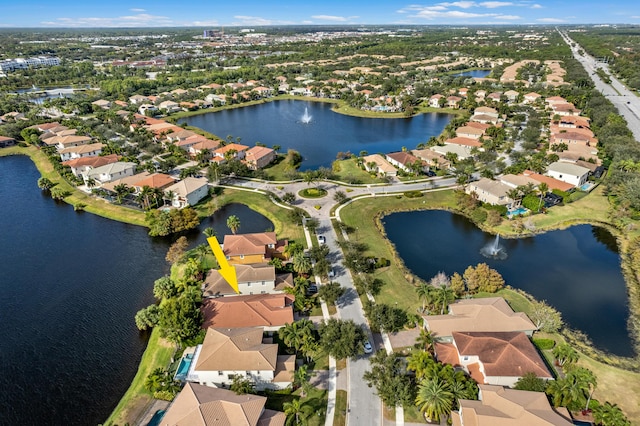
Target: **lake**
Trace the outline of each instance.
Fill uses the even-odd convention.
[[[425,142],[432,136],[438,136],[453,116],[448,114],[434,113],[423,114],[410,118],[364,118],[344,115],[331,111],[333,104],[317,102],[283,100],[189,117],[179,121],[212,133],[223,139],[230,135],[241,138],[241,143],[250,146],[260,142],[270,147],[280,145],[284,153],[288,148],[300,152],[304,159],[300,169],[305,170],[321,167],[330,167],[338,152],[350,152],[357,155],[363,150],[369,153],[387,153],[401,150],[403,146],[413,150],[420,142]],[[302,123],[306,108],[311,118],[310,123]]]
[[[56,202],[39,190],[36,183],[40,175],[28,156],[0,157],[0,226],[2,266],[0,276],[0,386],[0,424],[27,425],[34,424],[94,425],[105,421],[130,384],[146,345],[147,335],[136,330],[133,316],[140,309],[154,302],[152,294],[153,281],[170,271],[164,258],[172,239],[149,238],[146,228],[113,221],[87,213],[76,213],[70,205]],[[214,227],[220,237],[228,233],[226,217],[236,214],[241,222],[240,232],[261,232],[274,226],[266,218],[242,205],[234,204],[220,210],[188,236],[191,246],[205,242],[202,230],[208,226]]]
[[[525,291],[539,300],[545,300],[559,311],[567,324],[587,334],[597,348],[621,356],[635,356],[627,326],[629,311],[626,287],[620,268],[620,259],[614,237],[605,229],[589,225],[579,225],[530,237],[517,239],[501,239],[499,243],[509,256],[504,260],[486,258],[479,253],[482,248],[495,241],[495,236],[483,232],[466,218],[444,211],[418,211],[412,212],[394,213],[384,218],[383,223],[388,237],[409,269],[424,280],[428,280],[440,271],[450,275],[455,272],[462,274],[468,266],[484,262],[501,273],[507,284]]]

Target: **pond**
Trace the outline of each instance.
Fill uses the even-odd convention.
[[[27,156],[0,158],[0,225],[2,266],[0,276],[0,386],[0,424],[38,424],[93,425],[104,422],[128,387],[135,374],[148,337],[136,329],[133,316],[140,309],[154,302],[152,294],[153,281],[169,272],[164,258],[172,240],[148,237],[146,228],[120,223],[86,213],[75,213],[72,206],[54,201],[39,190],[36,184],[40,174]],[[225,207],[209,218],[188,236],[191,246],[205,242],[202,230],[209,225],[215,228],[220,238],[228,233],[226,217],[237,214],[241,223],[240,232],[261,232],[273,226],[269,220],[245,206],[234,204]]]
[[[507,284],[525,291],[539,300],[545,300],[563,314],[563,319],[570,327],[584,332],[598,349],[622,356],[635,356],[627,326],[629,311],[626,287],[621,271],[615,238],[603,228],[587,225],[580,225],[521,239],[500,239],[499,244],[506,254],[506,259],[502,260],[484,257],[479,251],[494,242],[496,237],[481,231],[466,218],[444,211],[419,211],[395,213],[385,217],[383,221],[386,233],[409,269],[423,279],[428,280],[441,270],[450,275],[455,272],[462,274],[468,266],[484,262],[501,273]]]
[[[260,142],[270,147],[280,144],[283,153],[288,149],[299,151],[303,158],[301,170],[316,169],[321,166],[330,167],[338,152],[350,152],[357,155],[363,150],[369,153],[387,153],[401,150],[402,146],[412,150],[417,144],[427,141],[430,137],[439,135],[453,116],[448,114],[434,113],[423,114],[410,118],[366,118],[349,116],[333,112],[329,103],[283,100],[189,117],[179,121],[205,130],[225,139],[229,134],[235,138],[240,137],[242,144],[252,146]]]

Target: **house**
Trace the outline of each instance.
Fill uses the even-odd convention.
[[[520,93],[514,90],[509,90],[504,93],[505,97],[506,95],[507,100],[511,102],[516,101]]]
[[[480,139],[484,134],[484,130],[479,129],[474,126],[465,125],[460,127],[456,129],[456,136],[474,139]]]
[[[175,143],[189,138],[195,136],[201,136],[196,133],[192,131],[184,129],[181,129],[174,132],[167,134],[166,136],[169,141],[170,142]]]
[[[258,170],[263,168],[275,160],[276,156],[275,150],[271,148],[259,146],[254,146],[246,151],[244,161],[247,166],[250,170]]]
[[[514,189],[520,186],[530,186],[536,187],[541,183],[528,176],[520,175],[506,174],[501,176],[497,179],[502,183]]]
[[[242,160],[245,156],[246,152],[249,148],[249,146],[239,144],[235,143],[231,143],[219,148],[214,151],[214,156],[226,159],[227,156],[237,159]]]
[[[533,373],[536,377],[546,380],[554,379],[537,350],[526,334],[522,332],[462,332],[452,331],[452,343],[435,343],[436,358],[441,362],[462,368],[468,373],[480,384],[488,384],[512,387],[522,377],[528,373]]]
[[[0,148],[8,147],[11,146],[15,145],[16,141],[14,138],[7,137],[3,136],[0,136]]]
[[[192,362],[186,377],[187,381],[211,387],[223,387],[231,385],[234,377],[241,377],[251,380],[255,385],[257,390],[274,389],[284,389],[292,385],[295,366],[295,355],[278,355],[278,346],[263,338],[263,328],[208,328],[203,343],[197,346]]]
[[[522,101],[526,104],[532,104],[536,102],[537,100],[541,98],[541,95],[537,93],[533,92],[531,92],[524,95],[524,101]]]
[[[79,158],[90,157],[95,157],[99,155],[102,151],[102,149],[105,145],[101,143],[96,143],[92,144],[75,146],[59,150],[59,154],[62,162],[66,161]]]
[[[474,110],[474,115],[470,119],[471,121],[481,123],[487,123],[496,124],[499,119],[499,114],[497,110],[493,108],[489,107],[479,107]]]
[[[56,136],[48,139],[46,142],[49,145],[55,145],[58,150],[62,150],[66,148],[82,145],[89,144],[92,140],[90,137],[86,136],[66,135],[68,136]]]
[[[439,341],[452,342],[453,331],[466,332],[523,332],[530,337],[537,328],[528,317],[522,312],[515,313],[502,297],[491,297],[489,298],[467,299],[459,300],[449,305],[449,312],[445,315],[423,315],[424,327],[431,332],[432,336]]]
[[[424,162],[408,152],[402,151],[398,152],[386,154],[386,160],[392,165],[408,173],[414,171],[413,166],[417,163],[419,166],[420,170],[427,171],[428,167]]]
[[[262,233],[254,233],[225,235],[223,242],[223,251],[227,259],[230,264],[241,264],[262,263],[267,262],[273,258],[277,258],[284,259],[284,250],[288,244],[288,240],[277,240],[275,232],[266,232]]]
[[[147,113],[148,113],[152,114],[158,111],[158,109],[155,105],[151,104],[143,104],[138,108],[138,112],[142,115],[147,115]]]
[[[436,94],[432,96],[431,96],[429,100],[429,106],[435,108],[440,108],[441,106],[441,100],[443,97],[444,96],[440,94]]]
[[[205,137],[199,137],[197,142],[188,145],[188,149],[189,155],[195,159],[199,154],[208,152],[207,159],[211,158],[214,150],[220,146],[220,142],[204,138]],[[193,137],[177,143],[176,145],[179,145],[183,143],[188,143],[197,138]],[[185,146],[180,146],[183,148]]]
[[[158,109],[165,112],[166,113],[171,113],[179,111],[181,110],[179,103],[172,101],[169,100],[161,102],[158,106]]]
[[[450,144],[450,145],[437,146],[437,145],[430,148],[433,151],[438,154],[446,157],[448,153],[449,154],[454,154],[459,159],[463,159],[468,158],[472,156],[471,152],[471,148],[463,145]]]
[[[231,297],[207,298],[203,300],[201,308],[204,317],[203,326],[206,329],[210,327],[225,328],[262,327],[266,332],[276,331],[288,323],[293,323],[294,319],[293,310],[293,304],[295,300],[295,296],[287,294],[257,294],[253,295],[242,295]]]
[[[92,157],[85,157],[77,158],[63,162],[62,164],[70,167],[73,174],[77,177],[84,178],[89,171],[95,168],[105,165],[118,162],[118,154],[109,154],[111,155]]]
[[[143,188],[146,187],[163,190],[175,183],[175,179],[170,176],[166,174],[160,173],[154,173],[146,176],[136,182],[130,185],[138,192],[142,191]]]
[[[135,105],[141,105],[147,102],[149,102],[149,98],[145,96],[139,95],[134,95],[129,98],[129,102]]]
[[[99,108],[104,109],[109,109],[111,106],[112,105],[110,101],[102,99],[101,99],[93,102],[92,101],[92,105],[94,105]]]
[[[173,207],[180,208],[196,205],[197,203],[208,195],[208,181],[203,178],[188,177],[166,188],[165,194],[173,194],[172,200],[171,202]]]
[[[276,288],[276,276],[275,267],[266,263],[256,263],[252,264],[238,264],[234,265],[238,283],[238,294],[233,290],[217,269],[211,269],[208,273],[202,286],[203,293],[203,297],[208,298],[239,294],[247,295],[258,294],[271,294],[279,292]]]
[[[447,101],[446,105],[450,108],[459,108],[460,104],[460,103],[463,99],[463,98],[456,96],[452,95],[452,96],[447,97]]]
[[[116,162],[97,167],[87,172],[87,179],[91,178],[102,184],[118,179],[129,176],[132,176],[135,172],[136,164],[131,162],[122,162],[118,161]]]
[[[445,140],[444,143],[446,145],[459,145],[472,148],[475,147],[481,150],[483,144],[476,139],[465,137],[455,137]]]
[[[465,193],[476,196],[479,201],[494,205],[503,205],[509,208],[514,207],[514,200],[507,195],[513,188],[501,182],[487,178],[482,178],[477,181],[471,182],[465,187]]]
[[[380,175],[387,176],[397,176],[397,169],[392,165],[383,157],[379,154],[366,155],[368,156],[363,157],[363,164],[365,168],[368,172],[373,172]]]
[[[571,163],[557,161],[548,165],[547,175],[551,177],[570,184],[576,187],[583,185],[587,180],[590,170],[584,167]]]
[[[193,383],[187,383],[167,409],[159,424],[161,426],[177,426],[188,425],[192,426],[227,425],[258,426],[284,426],[286,418],[284,413],[264,408],[267,397],[250,394],[237,394],[230,390],[214,388]]]
[[[450,161],[448,160],[442,155],[430,149],[415,149],[417,150],[412,150],[412,154],[424,161],[425,161],[430,168],[432,167],[444,170],[448,169],[451,165]]]
[[[451,413],[452,426],[472,425],[477,426],[492,426],[496,425],[505,426],[571,426],[570,415],[564,407],[552,408],[547,397],[543,392],[526,391],[506,388],[499,386],[480,384],[478,400],[459,400],[459,409]]]
[[[143,171],[138,173],[108,182],[102,185],[100,188],[110,192],[117,193],[115,188],[120,185],[124,185],[130,189],[133,189],[137,183],[149,177],[151,173],[147,171]],[[142,187],[138,187],[139,189]]]
[[[525,170],[521,175],[533,179],[539,183],[546,183],[550,191],[551,190],[558,190],[566,192],[572,190],[575,186],[571,184],[548,176],[542,175],[529,170]]]
[[[581,114],[581,110],[577,109],[572,103],[559,103],[551,104],[551,108],[554,115],[565,116],[578,116]]]

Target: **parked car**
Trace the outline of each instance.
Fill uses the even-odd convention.
[[[318,235],[317,237],[319,244],[326,244],[326,240],[325,236],[321,235]]]
[[[306,293],[309,296],[318,293],[318,289],[317,285],[313,284],[312,284],[307,288]]]
[[[371,344],[368,340],[364,342],[364,350],[365,354],[369,354],[373,352],[373,349]]]
[[[335,272],[334,268],[330,268],[329,272],[328,273],[328,277],[331,278],[335,277]]]

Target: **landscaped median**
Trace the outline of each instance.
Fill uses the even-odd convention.
[[[56,172],[43,151],[33,146],[23,147],[15,146],[13,147],[0,149],[0,156],[23,155],[29,156],[39,171],[42,176],[57,184],[56,186],[72,194],[64,198],[64,201],[74,206],[80,205],[84,205],[83,210],[103,217],[135,225],[145,226],[145,215],[143,212],[112,204],[102,199],[91,196],[77,189],[62,178],[58,172]]]

